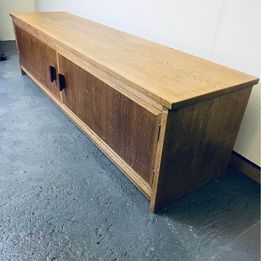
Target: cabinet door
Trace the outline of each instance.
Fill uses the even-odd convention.
[[[56,79],[56,74],[57,62],[56,51],[46,45],[19,27],[15,27],[17,41],[19,50],[20,62],[23,67],[33,76],[49,90],[54,95],[59,99],[60,95],[56,82],[55,77]],[[51,77],[51,72],[52,74],[52,80]],[[49,67],[52,66],[52,68]]]
[[[102,139],[149,184],[151,185],[154,154],[157,143],[158,126],[157,123],[159,112],[155,113],[147,110],[108,85],[62,56],[58,55],[60,73],[64,75],[66,83],[66,87],[62,92],[62,99],[64,104],[73,112]]]

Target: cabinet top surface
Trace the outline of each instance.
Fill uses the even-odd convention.
[[[248,85],[253,85],[258,82],[258,78],[226,67],[174,49],[122,32],[86,19],[62,12],[52,12],[48,13],[15,13],[11,14],[13,18],[21,21],[44,33],[53,39],[61,43],[68,48],[72,50],[88,61],[107,70],[113,74],[118,75],[130,82],[140,91],[167,107],[172,108],[181,104],[196,100],[201,97],[213,97],[219,94],[225,93],[232,89]]]

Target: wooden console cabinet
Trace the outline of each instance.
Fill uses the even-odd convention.
[[[224,172],[230,157],[253,84],[259,82],[257,78],[164,46],[142,39],[67,13],[57,12],[53,13],[11,13],[15,30],[22,74],[26,73],[57,106],[95,143],[150,200],[150,210],[156,211],[185,194],[201,186]]]

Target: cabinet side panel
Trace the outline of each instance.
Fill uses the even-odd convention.
[[[221,96],[196,104],[169,112],[167,122],[160,172],[158,176],[158,185],[153,191],[155,199],[151,208],[155,212],[167,204],[191,191],[196,189],[223,173],[228,163],[239,129],[252,88],[250,87],[243,90],[226,95]]]

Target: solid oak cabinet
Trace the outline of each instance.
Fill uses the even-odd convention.
[[[55,104],[97,145],[150,200],[150,210],[156,211],[189,192],[200,187],[224,172],[231,154],[252,87],[258,82],[257,78],[164,46],[139,38],[67,13],[57,12],[53,13],[12,13],[22,74],[26,73]]]

